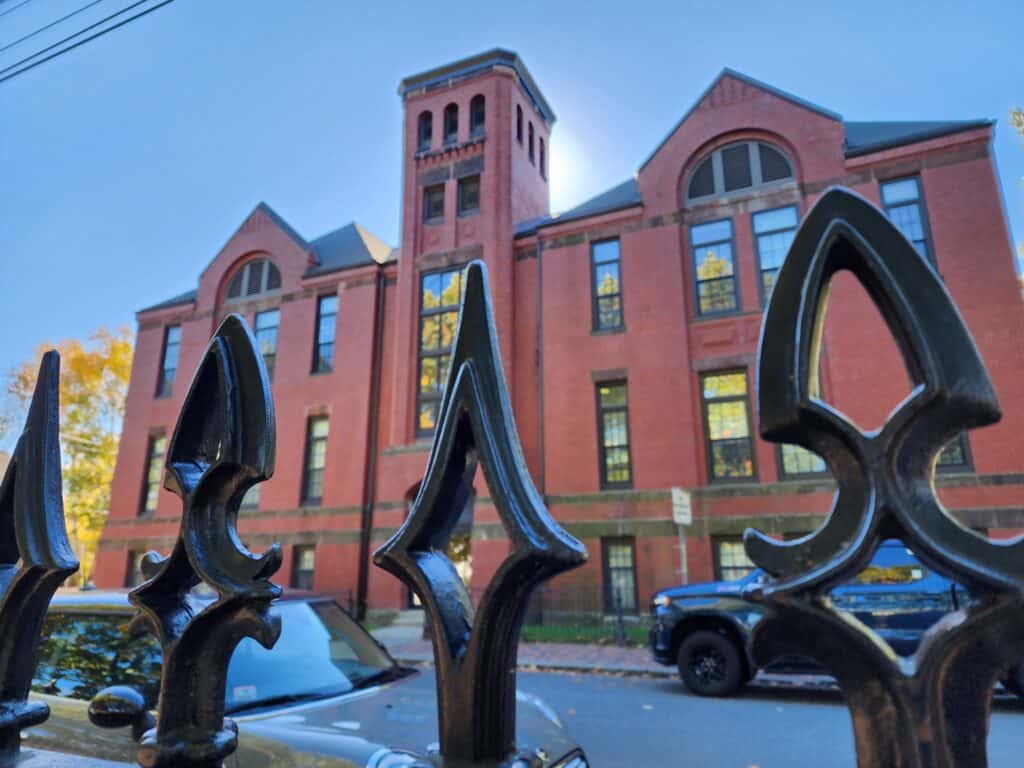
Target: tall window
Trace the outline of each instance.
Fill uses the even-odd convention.
[[[546,164],[545,143],[543,138],[540,137],[538,147],[539,151],[538,164],[539,171],[542,178],[546,178]]]
[[[316,416],[309,418],[307,425],[306,447],[303,474],[302,499],[302,504],[318,504],[322,501],[325,463],[328,432],[328,416]]]
[[[429,111],[425,111],[418,117],[418,140],[417,147],[419,151],[425,151],[431,149],[433,138],[433,124],[432,113]]]
[[[479,138],[485,134],[485,96],[477,94],[471,101],[470,106],[470,138]]]
[[[523,111],[520,105],[516,105],[516,138],[519,144],[523,145]]]
[[[612,239],[591,244],[592,298],[593,330],[598,331],[620,330],[623,326],[620,249],[620,240]]]
[[[309,545],[294,546],[291,579],[291,586],[296,589],[311,591],[313,587],[313,579],[315,564],[315,546]]]
[[[444,144],[451,144],[457,142],[458,136],[458,106],[452,103],[446,106],[444,113]]]
[[[823,458],[811,451],[800,446],[789,444],[782,444],[779,449],[781,464],[781,475],[786,476],[800,476],[827,473],[827,466]]]
[[[793,178],[791,163],[780,150],[768,144],[759,142],[739,142],[716,149],[699,163],[691,174],[687,188],[687,199],[693,200],[714,195],[721,195],[789,180]]]
[[[428,223],[438,222],[444,219],[444,198],[445,188],[443,184],[424,187],[424,196],[423,211],[424,221]]]
[[[281,286],[281,278],[280,273],[276,266],[267,259],[262,258],[249,261],[237,270],[229,282],[226,294],[226,299],[241,299],[278,290]]]
[[[126,573],[124,586],[127,588],[132,588],[141,584],[144,579],[141,567],[142,561],[146,553],[138,550],[130,550],[128,553]]]
[[[528,157],[531,163],[535,162],[534,137],[534,128],[531,120],[528,124]]]
[[[157,398],[169,397],[172,393],[179,355],[181,332],[180,324],[166,327],[164,338],[164,343],[162,361],[157,390]]]
[[[338,303],[338,295],[327,295],[319,297],[317,304],[316,336],[312,369],[314,373],[324,373],[333,371],[334,349]]]
[[[961,433],[943,447],[936,460],[936,469],[941,472],[971,471],[970,455],[968,450],[966,434]]]
[[[927,221],[921,191],[919,178],[917,176],[882,183],[881,188],[882,201],[888,216],[893,223],[926,259],[934,261],[929,241]]]
[[[255,318],[255,335],[269,378],[273,379],[276,356],[277,339],[280,317],[280,310],[274,309],[256,313]]]
[[[696,282],[697,311],[699,315],[711,315],[736,311],[739,305],[733,254],[733,233],[731,219],[726,219],[690,227]]]
[[[635,543],[633,537],[619,537],[601,539],[604,592],[604,608],[606,613],[615,613],[620,610],[624,613],[635,613],[637,606],[637,595],[635,565]]]
[[[481,178],[479,174],[465,177],[459,179],[457,185],[457,212],[459,216],[467,215],[479,212],[480,208],[480,186]]]
[[[751,436],[747,397],[747,377],[745,372],[704,374],[701,378],[703,403],[710,475],[713,480],[754,478],[753,442]]]
[[[149,438],[141,504],[140,509],[140,516],[152,515],[156,512],[163,471],[166,448],[166,435],[154,435]]]
[[[721,581],[733,581],[745,577],[755,569],[756,565],[749,559],[742,541],[739,537],[714,537],[712,541],[715,578]]]
[[[450,354],[457,326],[459,305],[462,294],[462,266],[425,274],[421,276],[417,411],[416,433],[419,437],[432,434],[435,429],[439,406],[447,377]]]
[[[752,218],[757,253],[761,275],[761,287],[763,303],[767,303],[773,289],[778,272],[794,238],[798,223],[798,215],[796,205],[755,213]]]
[[[600,477],[602,488],[626,488],[632,485],[627,405],[627,386],[625,382],[604,382],[596,385],[598,418],[599,442]]]

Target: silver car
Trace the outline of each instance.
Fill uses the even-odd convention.
[[[225,766],[241,768],[284,766],[327,768],[400,768],[436,748],[438,729],[433,671],[400,667],[381,645],[330,598],[288,591],[271,609],[283,623],[279,641],[270,652],[248,638],[239,645],[229,665],[226,693],[226,712],[239,726],[239,746]],[[156,640],[148,635],[132,637],[127,628],[134,611],[123,591],[66,592],[55,595],[44,626],[33,684],[34,697],[50,705],[50,719],[24,733],[26,746],[134,764],[136,740],[154,722],[151,712],[157,701],[162,656]],[[534,747],[544,766],[551,768],[587,768],[582,751],[568,736],[554,712],[537,698],[518,692],[517,727],[520,742]],[[116,704],[125,727],[100,729],[89,721],[90,700],[113,685]]]

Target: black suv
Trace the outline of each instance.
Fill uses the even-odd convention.
[[[751,680],[758,671],[751,657],[749,646],[751,631],[764,614],[765,608],[744,598],[743,588],[767,578],[759,568],[739,580],[682,586],[660,591],[653,597],[653,623],[649,641],[656,662],[678,666],[680,677],[691,692],[706,696],[727,696]],[[900,656],[910,656],[915,652],[925,632],[946,614],[962,606],[970,598],[965,588],[926,568],[902,543],[888,540],[880,546],[870,565],[850,582],[834,589],[830,595],[835,606],[850,613],[880,635]],[[802,672],[822,672],[808,659],[786,658],[771,665],[769,671]],[[1006,687],[1024,699],[1024,665],[1017,665],[1003,682]]]

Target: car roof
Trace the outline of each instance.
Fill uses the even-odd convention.
[[[92,608],[106,610],[122,609],[126,611],[135,610],[128,599],[129,589],[81,589],[65,588],[57,590],[51,602],[51,608]],[[276,602],[312,601],[317,600],[331,599],[329,596],[303,590],[285,588]],[[197,594],[197,600],[213,602],[215,594]]]

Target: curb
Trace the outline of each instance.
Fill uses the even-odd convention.
[[[597,667],[590,665],[568,662],[524,662],[517,664],[517,670],[532,672],[568,672],[636,677],[675,677],[677,672],[668,668],[663,670],[654,668],[636,667]],[[400,663],[409,665],[433,667],[433,660],[422,657],[404,657],[396,654],[395,659]]]

